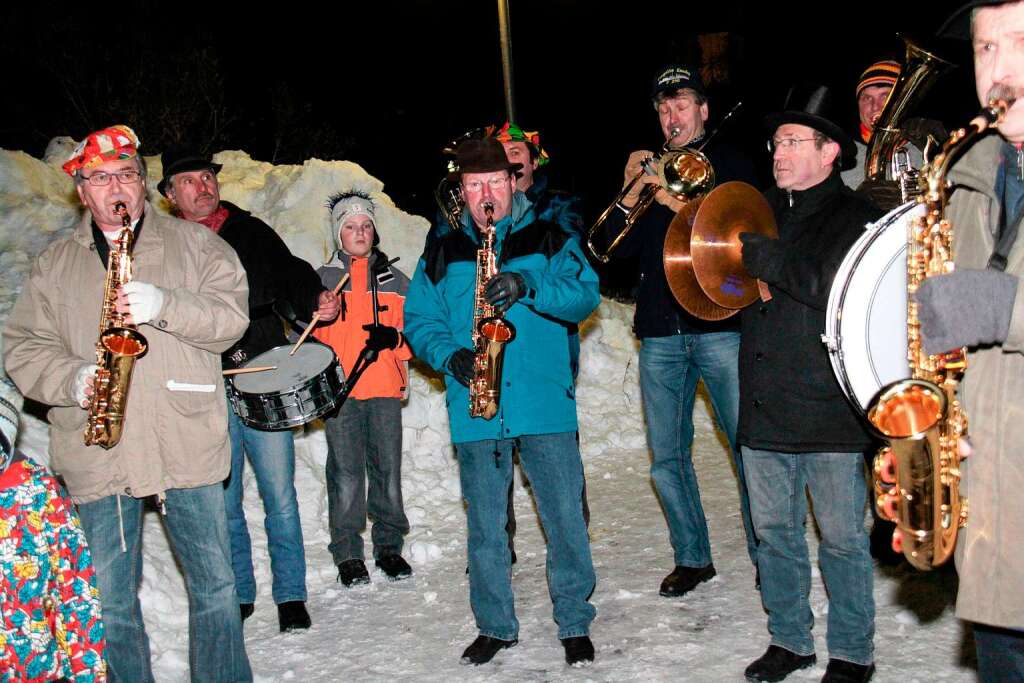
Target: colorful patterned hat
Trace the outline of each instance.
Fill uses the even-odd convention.
[[[94,167],[111,160],[128,159],[135,157],[140,146],[140,141],[132,129],[124,125],[116,125],[91,133],[77,145],[68,160],[62,167],[64,171],[74,178],[82,169]]]
[[[511,122],[506,122],[495,134],[495,138],[500,142],[520,141],[525,142],[534,148],[536,152],[538,161],[538,166],[543,166],[548,163],[550,159],[547,153],[541,146],[539,132],[537,131],[525,131],[519,126]]]

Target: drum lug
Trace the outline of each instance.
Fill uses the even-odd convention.
[[[835,338],[829,335],[825,334],[820,335],[821,342],[825,345],[829,352],[834,353],[838,350],[839,346]]]

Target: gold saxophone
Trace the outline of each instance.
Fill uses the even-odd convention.
[[[989,104],[966,128],[955,131],[934,158],[924,164],[919,177],[920,195],[917,200],[925,205],[925,215],[913,221],[908,239],[907,262],[908,315],[908,357],[913,376],[884,387],[868,406],[868,420],[888,443],[874,459],[874,488],[878,513],[898,524],[892,543],[917,569],[928,570],[947,562],[953,553],[959,528],[967,523],[968,506],[966,498],[959,496],[960,464],[959,439],[967,433],[967,417],[954,393],[966,367],[965,348],[931,356],[922,351],[917,306],[913,296],[925,278],[953,271],[953,225],[945,218],[948,184],[945,176],[954,156],[990,126],[998,124],[1014,99],[1002,85],[990,92]]]
[[[483,239],[481,247],[477,252],[472,340],[475,353],[473,378],[469,386],[470,416],[491,419],[497,414],[500,398],[500,389],[505,345],[514,339],[516,332],[515,327],[503,318],[486,299],[485,292],[487,285],[498,272],[495,249],[495,227],[493,219],[493,204],[485,202],[484,207],[487,217],[487,224],[483,231]]]
[[[85,445],[98,445],[106,449],[112,448],[119,442],[122,433],[130,383],[135,360],[148,349],[148,343],[144,336],[115,309],[117,290],[131,280],[133,234],[130,228],[131,218],[124,203],[118,201],[113,209],[122,218],[122,229],[113,243],[109,252],[100,321],[100,335],[96,345],[97,364],[84,439]]]

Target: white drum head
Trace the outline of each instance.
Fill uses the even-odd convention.
[[[906,263],[907,241],[912,220],[925,214],[923,204],[909,203],[896,208],[877,222],[870,225],[846,255],[833,282],[828,303],[824,338],[836,376],[846,396],[863,411],[882,386],[907,377],[911,374],[907,354],[907,280]]]
[[[335,357],[333,349],[318,343],[305,343],[298,348],[295,355],[289,355],[292,345],[282,345],[269,350],[249,360],[242,367],[278,366],[276,370],[263,371],[237,375],[232,379],[236,390],[243,393],[260,394],[285,391],[301,386],[311,378],[322,372],[331,364]]]

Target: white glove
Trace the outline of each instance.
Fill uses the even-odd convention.
[[[91,364],[81,368],[78,372],[75,378],[73,391],[74,393],[74,399],[78,405],[84,408],[88,408],[93,390],[93,379],[98,368],[97,364]]]
[[[150,322],[159,314],[164,302],[164,295],[161,289],[154,285],[133,280],[122,287],[122,291],[127,299],[133,324],[139,325]]]

